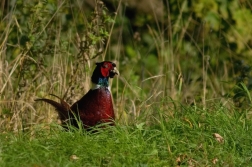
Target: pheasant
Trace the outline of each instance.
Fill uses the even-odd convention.
[[[61,98],[55,95],[51,94],[53,96],[57,97],[60,101],[60,103],[53,100],[44,98],[37,99],[34,101],[43,101],[48,103],[55,107],[55,108],[58,113],[63,126],[69,123],[75,127],[79,128],[78,121],[79,119],[82,124],[83,128],[87,129],[101,123],[109,123],[110,125],[114,125],[114,121],[115,117],[109,85],[109,78],[113,78],[114,76],[120,74],[116,68],[116,64],[109,61],[102,61],[104,62],[97,63],[93,73],[91,79],[93,86],[81,99],[76,102],[71,106]]]

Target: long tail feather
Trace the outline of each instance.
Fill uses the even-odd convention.
[[[70,105],[61,98],[59,96],[52,94],[50,94],[50,95],[55,97],[59,99],[61,103],[61,104],[68,112],[70,109]]]
[[[55,107],[56,111],[57,111],[62,122],[64,122],[69,119],[69,111],[70,107],[66,102],[61,99],[60,98],[61,102],[62,103],[59,103],[53,100],[44,98],[40,98],[42,99],[35,99],[35,101],[43,101],[48,103]],[[57,97],[56,95],[55,97]]]

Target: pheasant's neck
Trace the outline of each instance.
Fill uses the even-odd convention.
[[[109,83],[108,78],[99,78],[98,81],[98,83],[96,83],[92,82],[92,90],[99,89],[100,88],[104,88],[104,87],[108,89],[110,91]]]
[[[109,87],[105,87],[103,86],[98,84],[92,83],[92,88],[90,89],[94,90],[102,88],[105,88],[110,91],[110,87],[108,86]]]

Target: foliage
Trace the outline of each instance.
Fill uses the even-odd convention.
[[[127,38],[123,38],[124,50],[120,57],[120,61],[125,69],[129,63],[135,72],[134,77],[138,77],[140,87],[142,91],[143,99],[148,99],[154,92],[163,92],[160,97],[170,96],[175,99],[191,104],[197,102],[205,106],[206,99],[228,100],[227,98],[234,97],[236,93],[234,91],[237,79],[242,76],[243,65],[237,66],[238,62],[243,62],[244,66],[251,66],[251,39],[252,39],[250,19],[252,15],[250,2],[234,0],[230,1],[209,0],[191,1],[178,1],[173,0],[164,2],[163,9],[166,15],[164,16],[163,21],[144,19],[147,15],[139,12],[135,19],[141,20],[141,24],[131,21],[125,21],[119,17],[117,21],[127,25],[122,29],[124,36],[130,36],[135,39]],[[247,80],[251,80],[251,71],[247,71]],[[131,81],[132,73],[123,76],[131,76],[126,79]],[[127,8],[122,12],[127,14]],[[130,99],[134,98],[136,96],[131,96]]]
[[[251,166],[251,127],[251,72],[252,10],[250,0],[197,0],[193,1],[177,0],[162,1],[164,15],[160,18],[153,17],[152,13],[144,13],[135,11],[121,1],[95,1],[95,8],[88,8],[86,2],[81,0],[72,1],[68,0],[59,1],[47,0],[3,0],[0,12],[0,86],[0,141],[0,166],[84,166],[152,166],[202,166]],[[90,75],[92,66],[95,62],[105,59],[115,61],[120,71],[121,76],[113,81],[112,90],[117,117],[116,121],[117,126],[91,134],[80,130],[64,131],[58,126],[53,126],[52,122],[56,122],[56,113],[48,105],[35,103],[33,99],[53,93],[65,98],[71,104],[82,96],[90,87]],[[117,11],[110,7],[114,5]]]
[[[251,166],[251,147],[250,149],[252,131],[251,130],[252,125],[246,114],[240,114],[234,110],[230,110],[223,106],[219,105],[214,105],[215,109],[210,111],[204,111],[198,108],[193,107],[179,106],[182,108],[174,111],[175,115],[171,116],[167,116],[165,110],[158,110],[160,117],[156,117],[155,126],[147,126],[144,119],[140,120],[144,122],[139,123],[134,126],[124,126],[122,125],[105,129],[99,130],[94,133],[85,132],[74,129],[69,132],[65,132],[61,127],[53,125],[47,125],[43,126],[39,125],[34,126],[33,132],[20,132],[17,134],[9,133],[1,134],[0,137],[2,143],[0,147],[0,165],[9,167],[14,166],[108,166]],[[217,135],[220,139],[216,138]]]

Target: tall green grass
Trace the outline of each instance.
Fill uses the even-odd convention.
[[[182,107],[175,111],[173,116],[167,116],[164,111],[158,109],[159,117],[156,117],[156,123],[152,125],[147,125],[143,119],[141,123],[131,126],[127,126],[118,124],[114,127],[109,127],[106,129],[98,129],[93,133],[73,129],[68,132],[64,131],[61,127],[53,125],[48,125],[46,130],[43,126],[37,125],[33,132],[22,132],[15,134],[8,132],[0,135],[1,140],[0,151],[0,165],[4,167],[19,166],[86,166],[187,166],[252,166],[251,136],[252,123],[248,119],[246,114],[239,113],[221,106],[215,106],[214,110],[209,111],[198,109],[194,107]],[[218,141],[213,135],[215,132],[223,137],[223,141]]]

